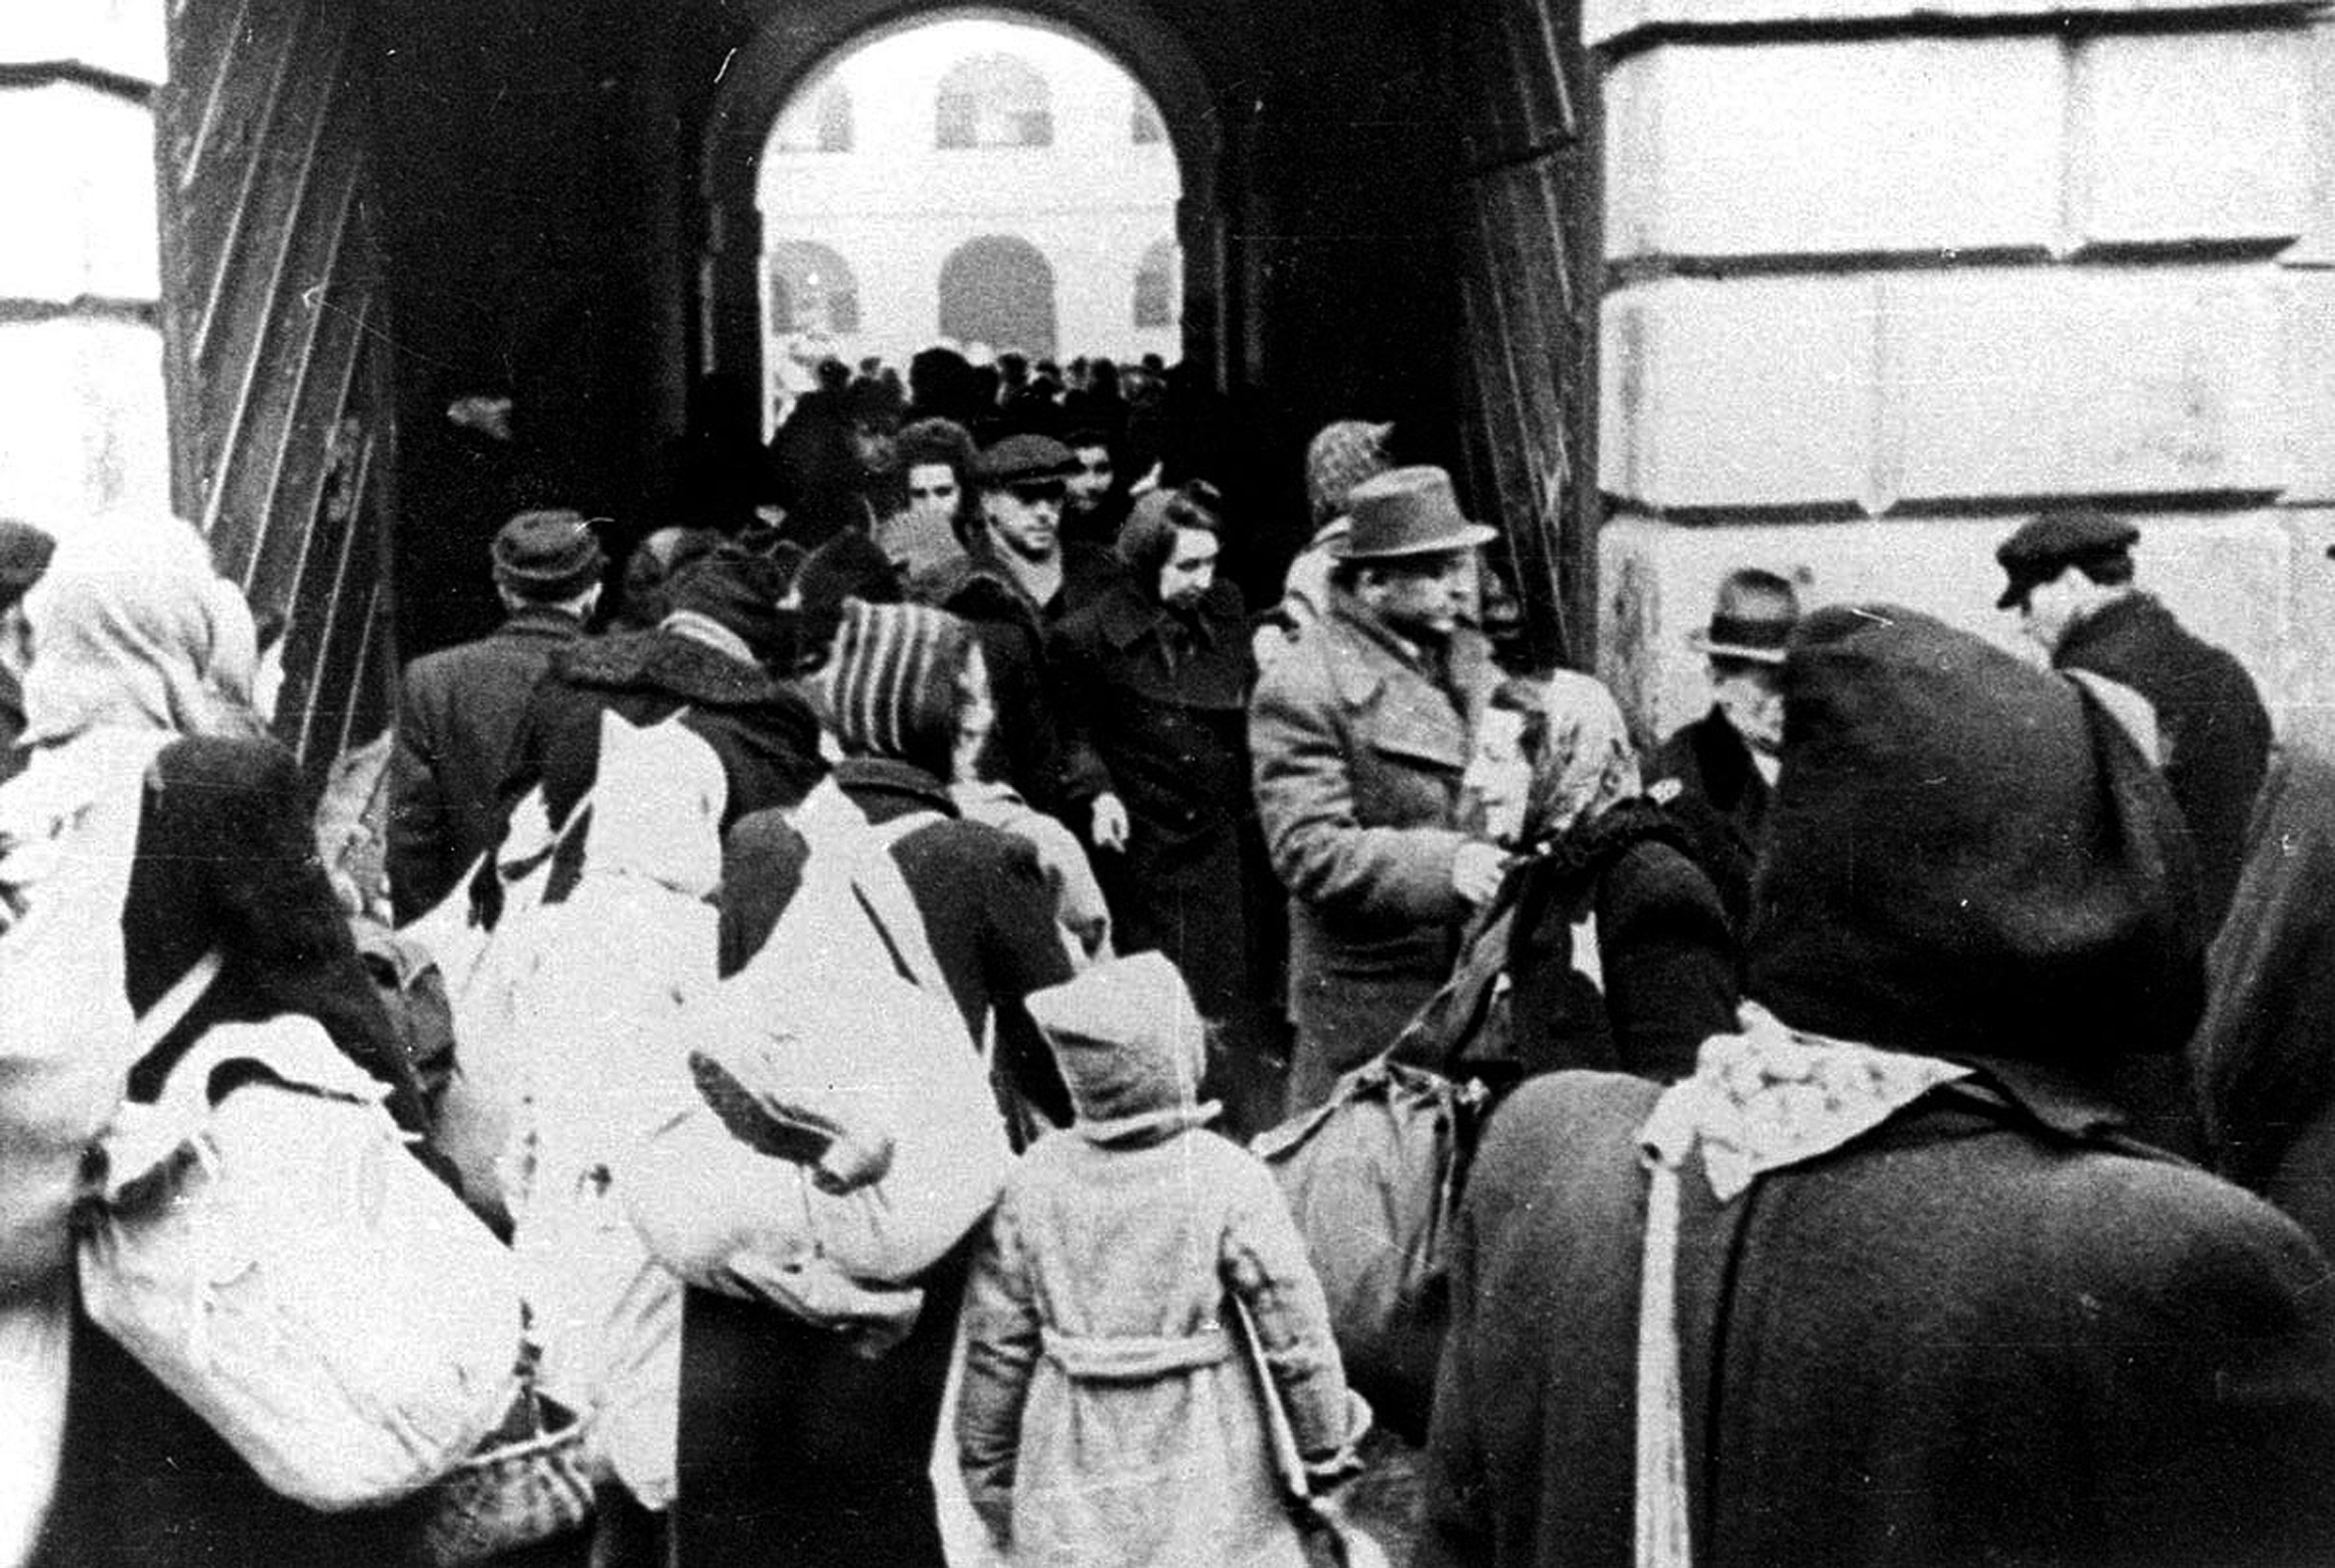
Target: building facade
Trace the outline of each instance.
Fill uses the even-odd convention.
[[[760,174],[769,376],[773,390],[798,390],[819,358],[879,356],[897,367],[933,342],[1038,357],[1178,358],[1177,166],[1157,107],[1130,77],[1093,48],[1061,32],[994,21],[956,20],[911,26],[857,46],[799,89],[772,130]]]

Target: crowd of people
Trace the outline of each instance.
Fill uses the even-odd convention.
[[[2334,1070],[2314,988],[2335,932],[2321,898],[2334,772],[2277,749],[2252,680],[2138,584],[2131,522],[2088,508],[2044,513],[2003,541],[2004,596],[2042,661],[1890,605],[1803,607],[1804,582],[1753,565],[1728,574],[1691,646],[1708,662],[1710,712],[1645,747],[1597,679],[1524,664],[1493,624],[1506,592],[1448,472],[1396,461],[1389,425],[1338,420],[1304,453],[1307,544],[1257,607],[1218,568],[1248,522],[1204,476],[1162,482],[1166,371],[932,354],[898,377],[827,366],[770,441],[754,526],[659,529],[612,564],[603,520],[550,505],[510,515],[484,554],[504,623],[405,668],[394,732],[321,823],[292,758],[269,736],[263,628],[184,525],[0,526],[0,650],[18,728],[0,794],[0,1348],[14,1398],[0,1561],[43,1564],[1301,1564],[1332,1536],[1416,1563],[2016,1562],[2305,1564],[2335,1554]],[[94,1211],[133,1200],[89,1156],[218,1030],[307,1017],[365,1074],[423,1163],[520,1260],[519,1387],[569,1410],[592,1508],[489,1555],[430,1556],[438,1487],[325,1512],[272,1488],[192,1391],[108,1334],[75,1290]],[[1320,1277],[1346,1239],[1303,1229],[1248,1138],[1345,1107],[1358,1075],[1390,1056],[1474,1088],[1436,1257],[1441,1353],[1427,1409],[1373,1426]],[[229,1106],[266,1066],[210,1073],[196,1098]]]

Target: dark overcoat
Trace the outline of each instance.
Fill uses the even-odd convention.
[[[1340,591],[1326,615],[1265,672],[1251,704],[1250,738],[1257,804],[1272,866],[1290,895],[1289,1010],[1300,1036],[1300,1069],[1310,1049],[1338,1071],[1379,1052],[1447,977],[1468,906],[1452,886],[1452,861],[1467,835],[1461,829],[1462,782],[1480,711],[1500,677],[1482,636],[1463,626],[1450,640],[1444,679],[1351,596]],[[1293,1080],[1293,1102],[1318,1101],[1313,1090]]]
[[[1660,747],[1647,786],[1696,837],[1705,863],[1730,916],[1741,930],[1750,907],[1750,889],[1772,789],[1758,770],[1749,747],[1716,705],[1701,718],[1674,731]]]
[[[2335,1561],[2335,1298],[2326,1262],[2295,1225],[2238,1188],[2118,1139],[2095,1102],[2040,1080],[2016,1089],[1994,1077],[1982,1093],[1949,1085],[1833,1154],[1764,1176],[1722,1208],[1691,1158],[1683,1174],[1677,1293],[1693,1554],[1699,1568],[1803,1563],[2183,1565]],[[1430,1435],[1427,1512],[1435,1563],[1628,1566],[1632,1561],[1640,1267],[1648,1184],[1637,1135],[1660,1090],[1616,1075],[1565,1074],[1524,1085],[1494,1114],[1469,1179],[1453,1250],[1453,1314]]]
[[[522,713],[555,652],[582,637],[581,621],[556,609],[524,608],[485,638],[422,656],[407,665],[402,677],[390,773],[386,858],[395,917],[401,923],[417,918],[441,901],[499,835],[498,796]]]
[[[2197,847],[2202,902],[2210,926],[2223,918],[2238,879],[2252,808],[2267,767],[2271,722],[2251,677],[2233,656],[2191,635],[2154,596],[2132,592],[2070,626],[2053,656],[2056,667],[2091,671],[2137,690],[2156,710],[2164,777]]]
[[[1157,948],[1178,965],[1204,1014],[1221,1019],[1248,1002],[1265,967],[1250,953],[1249,885],[1263,870],[1250,779],[1245,713],[1254,667],[1239,592],[1218,582],[1183,630],[1128,582],[1062,620],[1049,642],[1048,658],[1068,758],[1068,799],[1080,825],[1093,799],[1108,791],[1127,809],[1131,832],[1123,851],[1096,850],[1093,858],[1112,904],[1117,945],[1122,953]]]

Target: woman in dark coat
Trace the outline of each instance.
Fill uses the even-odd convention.
[[[30,766],[13,788],[35,792],[95,759],[146,757],[120,929],[127,1007],[145,1011],[211,949],[223,956],[219,975],[174,1027],[127,1071],[127,1098],[154,1099],[170,1067],[213,1024],[302,1014],[315,1018],[349,1057],[388,1087],[390,1110],[413,1133],[425,1131],[422,1095],[354,947],[318,857],[298,769],[248,706],[256,646],[249,613],[235,588],[215,577],[191,534],[134,540],[100,536],[71,544],[26,602],[32,652],[25,687]],[[59,1499],[37,1560],[47,1568],[77,1564],[335,1564],[393,1560],[411,1532],[409,1507],[323,1516],[276,1494],[190,1409],[76,1310]]]
[[[1616,1074],[1566,1073],[1525,1084],[1492,1115],[1453,1236],[1452,1311],[1428,1448],[1431,1561],[1477,1564],[2056,1563],[2142,1568],[2335,1561],[2335,1299],[2328,1263],[2296,1226],[2242,1191],[2130,1140],[2104,1092],[2121,1055],[2178,1050],[2199,1015],[2205,988],[2194,859],[2171,796],[2117,724],[2076,685],[1909,611],[1865,607],[1819,611],[1801,627],[1786,666],[1784,762],[1756,894],[1744,1031],[1708,1043],[1695,1075],[1666,1090]]]
[[[1688,852],[1687,831],[1640,791],[1640,773],[1619,710],[1604,686],[1587,675],[1562,671],[1540,680],[1511,680],[1496,691],[1480,730],[1469,781],[1482,803],[1488,830],[1518,851],[1503,889],[1470,929],[1454,983],[1406,1037],[1398,1055],[1445,1070],[1510,1077],[1575,1068],[1617,1070],[1667,1082],[1690,1073],[1703,1040],[1735,1027],[1740,966],[1739,949],[1714,883]],[[1483,986],[1506,982],[1505,1027],[1451,1036],[1451,1016],[1483,1017],[1481,997],[1452,1004],[1472,979]]]
[[[681,1559],[691,1567],[807,1562],[944,1568],[928,1466],[972,1238],[916,1280],[924,1299],[912,1335],[878,1359],[863,1359],[834,1334],[755,1303],[692,1290],[685,1304],[677,1526]],[[1067,1122],[1068,1098],[1020,999],[1070,977],[1069,956],[1056,933],[1050,892],[1027,841],[958,817],[945,784],[978,754],[990,722],[976,641],[953,615],[920,607],[869,605],[849,602],[834,660],[820,682],[843,752],[834,779],[874,824],[900,833],[891,850],[924,923],[934,958],[975,1040],[994,1016],[1000,1053],[1018,1094]],[[742,819],[725,843],[721,920],[723,972],[739,968],[766,941],[800,882],[806,847],[779,811]]]

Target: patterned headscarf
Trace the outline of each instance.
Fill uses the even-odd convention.
[[[958,682],[969,651],[969,634],[961,620],[945,612],[919,606],[870,603],[848,599],[824,688],[836,736],[848,755],[888,758],[911,762],[946,780],[956,738]]]
[[[1348,496],[1356,485],[1394,466],[1388,447],[1394,425],[1345,419],[1328,424],[1312,439],[1306,456],[1306,480],[1313,524],[1317,530],[1345,513]]]
[[[1612,694],[1596,678],[1561,669],[1538,688],[1541,735],[1524,823],[1523,840],[1531,844],[1560,835],[1617,802],[1643,793],[1640,769],[1623,717]]]
[[[199,536],[175,520],[148,528],[99,523],[68,536],[23,605],[31,636],[31,660],[24,684],[26,744],[57,744],[100,727],[164,730],[186,735],[258,734],[261,728],[249,706],[258,654],[253,617],[239,590],[214,573]]]

